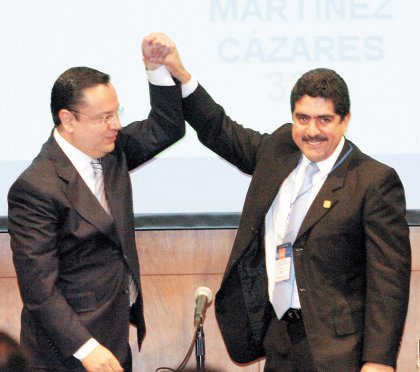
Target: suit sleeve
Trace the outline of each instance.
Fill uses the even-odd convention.
[[[123,128],[118,137],[118,142],[121,146],[126,156],[128,169],[131,170],[149,160],[184,136],[185,132],[185,125],[182,110],[182,103],[181,90],[179,85],[171,86],[157,86],[149,83],[151,109],[146,120],[134,122]]]
[[[8,195],[9,211],[9,231],[11,238],[11,247],[24,309],[30,313],[32,318],[44,331],[50,345],[56,351],[65,359],[69,357],[92,336],[70,306],[56,285],[59,269],[59,262],[58,251],[56,246],[59,226],[58,217],[53,204],[45,189],[40,190],[34,183],[23,178],[19,178],[11,188]]]
[[[253,130],[246,128],[232,120],[225,112],[223,108],[214,101],[200,84],[194,93],[183,99],[183,110],[185,119],[196,131],[200,142],[220,156],[237,167],[243,172],[249,174],[253,173],[257,160],[260,147],[263,142],[270,135],[265,135]]]
[[[367,270],[366,275],[366,299],[363,355],[361,360],[380,363],[395,366],[402,335],[408,304],[411,263],[411,251],[409,237],[409,229],[405,217],[405,199],[403,187],[397,174],[393,169],[387,167],[388,171],[382,176],[376,186],[371,188],[367,196],[364,211],[364,221],[365,229]]]

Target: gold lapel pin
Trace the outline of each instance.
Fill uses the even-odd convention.
[[[329,209],[330,208],[332,203],[331,202],[330,200],[324,200],[323,204],[323,208]]]

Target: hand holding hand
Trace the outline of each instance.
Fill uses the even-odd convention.
[[[142,49],[143,59],[145,63],[147,69],[152,70],[156,69],[161,66],[164,62],[166,56],[172,51],[175,46],[171,39],[167,35],[159,32],[155,32],[151,33],[145,37],[142,42]]]
[[[146,68],[152,70],[164,64],[172,76],[173,76],[183,84],[190,80],[191,76],[184,67],[182,63],[175,43],[166,35],[162,33],[151,33],[143,39],[142,47],[143,55],[146,66]]]

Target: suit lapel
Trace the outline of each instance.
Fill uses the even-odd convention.
[[[119,158],[116,151],[105,156],[102,160],[104,175],[104,181],[107,198],[115,223],[114,226],[116,230],[114,236],[119,239],[120,245],[123,252],[125,261],[129,267],[132,274],[137,283],[138,288],[140,288],[139,277],[140,273],[134,233],[134,217],[132,209],[132,204],[133,206],[130,176],[128,171],[126,162]]]
[[[321,219],[325,215],[338,205],[339,201],[336,191],[342,188],[344,185],[345,178],[351,156],[351,154],[331,173],[330,173],[310,207],[306,215],[296,238],[296,241]],[[336,163],[337,165],[349,149],[349,145],[347,141]]]
[[[102,162],[104,175],[104,184],[108,203],[117,226],[119,226],[123,229],[128,227],[127,223],[126,204],[132,202],[125,199],[131,198],[131,194],[127,188],[130,183],[128,172],[123,172],[122,165],[119,165],[115,154],[111,153],[102,158]]]
[[[63,190],[74,209],[79,215],[93,225],[106,236],[118,243],[115,237],[113,219],[102,207],[96,198],[85,183],[73,165],[56,142],[52,135],[46,144],[49,156],[55,167],[57,175],[64,181]]]
[[[300,153],[296,153],[292,154],[283,155],[282,158],[276,158],[272,160],[271,164],[262,162],[260,167],[254,172],[253,179],[256,182],[251,182],[250,188],[248,193],[250,197],[247,203],[251,212],[253,226],[257,226],[263,221],[277,194],[283,181],[284,181],[297,165],[300,157]]]
[[[255,233],[260,231],[261,226],[263,226],[266,214],[270,208],[278,192],[282,183],[297,165],[301,154],[298,150],[294,152],[280,155],[271,153],[264,159],[258,162],[259,165],[254,172],[250,186],[248,190],[247,195],[242,213],[242,217],[236,241],[228,264],[227,271],[231,268],[236,261],[241,257],[248,247],[255,235]]]

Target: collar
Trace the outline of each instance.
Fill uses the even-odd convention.
[[[326,159],[316,163],[318,165],[319,169],[321,175],[326,177],[330,173],[334,166],[343,148],[345,143],[345,139],[344,136],[343,136],[332,154]],[[301,166],[305,166],[310,163],[310,160],[303,154],[302,153],[302,157]]]
[[[59,132],[55,127],[53,134],[55,140],[77,170],[81,173],[87,169],[91,169],[91,162],[92,158],[78,149],[67,141]]]

